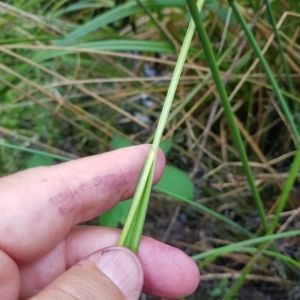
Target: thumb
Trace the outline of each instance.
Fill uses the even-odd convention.
[[[67,300],[90,299],[88,300],[98,299],[109,300],[113,299],[118,300],[136,300],[139,298],[143,284],[143,271],[140,263],[136,255],[128,249],[121,247],[109,247],[95,252],[71,268],[55,280],[36,296],[31,299],[33,300],[62,299]]]

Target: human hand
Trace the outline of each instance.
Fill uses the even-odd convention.
[[[141,289],[146,293],[154,296],[168,298],[179,298],[189,295],[197,288],[200,278],[197,266],[189,257],[179,250],[146,237],[142,238],[137,256],[127,249],[120,247],[114,247],[117,243],[121,230],[100,227],[86,226],[73,226],[79,223],[93,218],[105,212],[119,201],[132,197],[141,170],[149,149],[149,145],[141,145],[122,149],[49,167],[40,167],[23,171],[0,179],[0,299],[10,300],[15,299],[27,299],[34,296],[34,299],[138,299]],[[161,150],[158,154],[154,180],[155,184],[162,174],[165,162]]]

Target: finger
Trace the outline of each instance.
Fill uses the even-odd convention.
[[[141,145],[73,161],[50,167],[42,167],[31,169],[0,179],[0,249],[2,249],[19,263],[29,262],[43,255],[59,243],[74,224],[93,218],[107,210],[119,201],[132,196],[144,162],[149,150],[149,145]],[[156,183],[162,174],[165,162],[163,153],[159,150],[154,181]]]
[[[125,248],[119,247],[110,247],[96,252],[71,268],[55,280],[44,290],[37,295],[33,300],[44,299],[42,300],[58,299],[71,300],[80,299],[127,300],[137,300],[141,292],[143,281],[143,270],[137,258],[132,252]]]
[[[78,226],[71,231],[66,237],[65,241],[61,243],[52,251],[38,261],[33,264],[20,266],[21,276],[21,288],[23,299],[26,299],[42,289],[66,270],[87,256],[99,249],[111,246],[116,245],[120,234],[120,230],[115,229],[87,226]],[[144,269],[144,283],[143,292],[159,298],[176,299],[187,296],[193,293],[198,286],[200,278],[198,267],[193,260],[180,250],[143,236],[139,249],[138,256]]]
[[[18,268],[15,262],[4,252],[0,250],[0,299],[13,300],[18,299],[19,295],[20,287],[20,276]]]

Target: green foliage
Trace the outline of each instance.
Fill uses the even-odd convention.
[[[123,18],[125,18],[139,12],[140,9],[136,1],[128,1],[127,3],[117,6],[111,9],[90,21],[71,32],[67,37],[57,43],[61,46],[66,46],[80,38],[84,37],[89,33],[109,24],[117,21]]]
[[[218,15],[218,18],[224,22],[226,23],[229,12],[229,8],[218,1],[207,1],[206,7],[214,13]],[[236,22],[233,15],[231,15],[229,20],[229,24],[232,25],[236,25]]]
[[[125,222],[132,204],[132,199],[131,199],[119,203],[105,213],[100,216],[99,219],[99,223],[101,226],[105,226],[114,228],[118,226],[119,225],[124,225]]]
[[[158,183],[157,182],[156,188],[168,194],[168,192],[172,192],[172,194],[176,195],[175,198],[178,197],[184,197],[188,199],[193,200],[194,198],[194,187],[192,182],[188,175],[179,169],[175,167],[171,166],[166,166],[162,177]]]
[[[199,40],[194,36],[174,100],[160,146],[167,155],[167,167],[162,179],[154,188],[156,192],[149,214],[149,220],[154,220],[150,227],[159,235],[160,225],[173,217],[175,203],[164,201],[166,195],[182,204],[174,226],[171,221],[169,239],[186,242],[182,249],[193,254],[204,274],[212,274],[212,279],[201,285],[196,293],[188,299],[210,298],[221,299],[227,292],[227,299],[241,296],[233,296],[239,288],[245,292],[244,283],[253,266],[259,265],[251,275],[263,275],[265,279],[247,282],[248,287],[261,292],[270,287],[272,280],[277,280],[276,297],[288,298],[291,282],[298,282],[299,257],[292,243],[297,235],[296,211],[299,206],[297,178],[299,174],[299,95],[297,89],[299,85],[299,1],[261,1],[265,5],[260,10],[260,1],[245,0],[227,1],[206,0],[200,15],[209,36],[209,41],[214,53],[218,53],[217,65],[227,92],[234,119],[230,121],[219,104],[211,71]],[[65,161],[131,145],[151,142],[185,33],[190,14],[183,0],[170,1],[152,0],[126,1],[116,5],[114,0],[96,1],[13,0],[0,2],[1,20],[0,45],[0,172],[1,176],[35,165],[50,165],[54,162]],[[255,204],[256,192],[250,189],[241,162],[243,158],[234,146],[235,138],[230,129],[229,122],[234,123],[238,128],[255,184],[267,213],[267,233],[261,231],[262,210]],[[113,227],[123,225],[131,203],[126,200],[101,217],[101,223]],[[241,274],[229,290],[219,273],[223,266]],[[246,27],[236,15],[236,8],[231,12],[230,4],[235,5],[246,22]],[[245,31],[250,37],[247,27],[252,33],[251,40],[245,39]]]
[[[130,146],[132,146],[132,143],[125,139],[119,136],[115,136],[112,138],[111,145],[113,149],[118,149]],[[165,155],[171,150],[172,146],[172,142],[167,140],[168,141],[161,141],[159,145],[159,146],[163,151]]]
[[[27,168],[31,168],[39,166],[50,166],[54,164],[54,160],[51,157],[39,154],[33,154],[26,162],[26,166]]]
[[[125,147],[132,146],[132,143],[123,138],[118,136],[114,136],[112,139],[111,144],[112,148],[115,149],[120,149]]]
[[[185,5],[185,1],[183,0],[153,0],[155,4],[163,6],[168,6],[166,7],[173,6],[183,6]]]
[[[168,154],[169,150],[170,151],[172,147],[172,142],[167,140],[168,141],[161,141],[159,145],[159,146],[163,151],[165,155]]]
[[[182,171],[177,168],[170,166],[166,166],[164,173],[162,177],[156,187],[168,195],[168,192],[172,192],[179,197],[184,197],[193,201],[194,197],[194,189],[193,184],[189,177]],[[115,227],[119,225],[124,225],[132,203],[132,199],[117,204],[107,212],[103,215],[99,217],[99,223],[104,226]],[[128,141],[118,136],[113,136],[111,143],[113,149],[119,149],[133,145]],[[170,141],[161,141],[160,146],[166,155],[170,151],[172,144]]]
[[[229,282],[227,278],[223,278],[209,293],[209,295],[211,298],[212,299],[221,299],[221,298],[228,289],[228,286]]]

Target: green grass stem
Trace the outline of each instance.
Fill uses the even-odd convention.
[[[253,237],[253,234],[245,228],[237,223],[217,212],[213,210],[208,208],[205,206],[194,201],[192,201],[187,198],[177,194],[173,193],[168,190],[162,189],[158,187],[154,187],[154,190],[158,191],[170,196],[171,197],[185,203],[198,209],[204,213],[209,215],[227,224],[233,228],[233,229],[238,231],[248,237]]]
[[[280,214],[283,210],[285,206],[297,176],[299,170],[300,164],[300,147],[299,147],[294,157],[288,177],[285,183],[279,199],[279,202],[271,225],[265,237],[272,235],[275,230],[278,223]],[[265,248],[268,241],[263,241],[258,247],[258,251],[255,255],[242,271],[241,275],[234,284],[231,288],[229,292],[224,299],[226,300],[230,300],[241,287],[245,280],[247,276],[251,271],[257,258],[259,257],[259,253],[264,251],[263,249]]]
[[[202,260],[208,257],[212,256],[216,257],[223,254],[242,251],[242,249],[248,246],[258,244],[265,242],[274,241],[278,239],[281,239],[290,237],[299,236],[300,234],[300,230],[294,230],[292,231],[284,232],[255,238],[246,240],[244,241],[235,243],[214,249],[206,251],[207,252],[200,253],[193,256],[192,257],[193,260]]]
[[[156,130],[152,146],[144,165],[143,170],[134,195],[131,209],[127,218],[119,240],[119,245],[127,247],[137,253],[145,219],[152,183],[156,159],[157,150],[158,150],[161,139],[168,117],[183,67],[190,45],[195,30],[195,26],[192,20],[191,20],[188,27],[187,32],[182,45],[175,68],[165,101]],[[195,4],[198,14],[203,4],[204,0],[198,0],[197,5]]]
[[[211,71],[208,72],[208,73],[204,75],[203,80],[193,88],[183,100],[181,100],[180,104],[171,112],[168,118],[169,122],[175,118],[184,108],[184,107],[192,101],[197,94],[205,85],[211,77],[212,75]],[[240,38],[236,38],[218,59],[217,64],[219,66],[223,63],[232,51],[236,46]],[[147,143],[151,142],[153,140],[154,134],[147,139]]]
[[[297,145],[300,145],[300,135],[298,131],[290,110],[288,106],[272,73],[271,69],[270,69],[266,60],[262,54],[260,49],[242,14],[239,11],[236,5],[234,0],[228,0],[229,3],[233,11],[248,39],[254,51],[259,59],[269,81],[272,86],[273,90],[279,101],[291,130],[291,131],[295,138]]]
[[[224,86],[216,63],[215,57],[213,52],[205,29],[202,21],[198,12],[194,0],[186,0],[193,19],[195,23],[198,34],[205,53],[218,91],[220,96],[221,101],[231,132],[242,162],[244,170],[246,174],[250,188],[262,222],[265,231],[267,231],[268,227],[265,213],[261,198],[257,189],[254,179],[244,147],[240,134],[234,119],[234,115]]]
[[[265,5],[266,5],[268,17],[272,26],[273,32],[275,36],[275,40],[276,40],[282,64],[286,75],[286,79],[288,84],[290,93],[294,94],[295,92],[292,80],[290,74],[290,70],[285,58],[281,40],[280,36],[277,29],[275,20],[274,15],[272,11],[270,1],[268,0],[264,0]]]
[[[271,71],[268,65],[257,44],[255,39],[247,25],[243,17],[240,13],[234,1],[233,0],[229,0],[229,3],[233,10],[238,20],[247,36],[249,41],[252,46],[262,65],[265,71],[269,81],[280,103],[283,110],[288,123],[294,136],[296,140],[297,145],[299,146],[300,138],[298,131],[293,119],[289,108],[282,94],[276,81],[273,76]],[[299,168],[299,164],[300,154],[298,150],[293,162],[289,175],[283,190],[280,197],[279,203],[276,210],[275,217],[270,228],[269,229],[266,236],[269,236],[274,230],[278,224],[279,216],[285,206],[288,196],[291,190],[297,174]],[[236,293],[240,288],[244,282],[248,273],[251,271],[258,256],[258,252],[247,265],[243,270],[239,278],[230,289],[229,293],[225,296],[224,300],[230,300]],[[263,249],[267,243],[263,243],[258,246],[259,251]]]
[[[287,201],[296,179],[299,171],[300,163],[300,147],[298,147],[296,154],[294,157],[287,179],[284,184],[283,189],[280,195],[279,202],[275,212],[273,220],[269,230],[268,233],[269,234],[273,233],[276,228],[277,225],[280,217],[280,213],[282,212],[285,207]]]
[[[23,151],[28,153],[37,154],[49,157],[62,161],[69,161],[73,159],[64,156],[53,154],[52,154],[48,152],[37,150],[21,146],[14,145],[4,142],[0,142],[0,146],[7,148],[16,150],[21,151]]]

